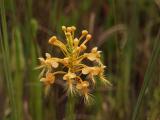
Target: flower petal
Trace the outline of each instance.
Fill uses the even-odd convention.
[[[67,80],[67,76],[65,75],[67,75],[66,73],[63,77],[63,80]]]
[[[74,73],[70,73],[69,76],[71,79],[76,77],[76,74]]]
[[[99,67],[94,67],[93,70],[92,74],[94,75],[98,75],[101,71],[101,68]]]
[[[87,81],[83,81],[82,85],[83,83],[83,87],[88,87],[89,86],[89,82]]]
[[[45,53],[46,57],[47,58],[51,58],[51,55],[49,53]]]
[[[78,90],[82,89],[82,87],[81,83],[78,83],[76,86],[76,87]]]
[[[41,78],[40,80],[41,82],[45,82],[46,80],[46,78]]]
[[[90,70],[88,67],[86,67],[82,69],[82,74],[89,74]]]
[[[88,54],[87,58],[91,61],[93,61],[97,59],[95,55],[96,54],[91,53],[89,54]]]
[[[98,48],[97,47],[93,47],[95,48],[92,48],[91,52],[93,53],[97,52]]]
[[[41,60],[39,61],[45,61],[45,59],[41,57],[37,59]]]
[[[59,63],[57,62],[52,61],[51,64],[53,68],[57,68],[59,65]]]
[[[65,80],[72,79],[76,77],[76,74],[74,73],[69,72],[63,76],[64,81]]]

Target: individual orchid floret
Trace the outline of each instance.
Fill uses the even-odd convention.
[[[78,83],[77,83],[76,87],[78,91],[79,90],[80,95],[84,96],[85,103],[89,103],[91,98],[91,95],[89,93],[89,82],[87,81],[82,81]]]
[[[53,73],[46,73],[46,76],[41,78],[40,81],[44,83],[45,85],[49,85],[54,83],[55,79],[55,77]]]
[[[95,47],[93,49],[92,47],[91,53],[89,53],[87,54],[87,58],[91,61],[95,61],[99,62],[100,60],[101,54],[100,56],[101,51],[96,50],[99,48]]]
[[[76,79],[76,74],[74,73],[69,72],[63,76],[63,80],[66,80],[66,85],[69,93],[71,93],[71,96],[74,92],[75,94],[75,89],[73,84],[75,84],[73,82],[75,81],[73,81],[75,77]]]

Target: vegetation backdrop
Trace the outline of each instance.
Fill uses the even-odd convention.
[[[160,38],[159,34],[160,22],[160,0],[84,0],[0,0],[0,84],[0,119],[3,120],[160,120],[160,61],[159,57],[160,53]],[[46,98],[44,95],[44,87],[39,81],[38,75],[40,71],[33,69],[39,64],[37,58],[45,55],[45,51],[59,55],[59,51],[53,48],[48,45],[48,39],[53,35],[62,36],[61,25],[71,26],[73,25],[77,27],[77,34],[81,32],[81,30],[86,29],[92,34],[93,38],[89,45],[90,47],[97,46],[102,51],[103,57],[103,63],[107,66],[106,73],[108,80],[112,83],[112,87],[105,87],[97,85],[94,91],[92,92],[94,96],[94,105],[86,106],[81,98],[68,98],[60,85],[54,85]]]

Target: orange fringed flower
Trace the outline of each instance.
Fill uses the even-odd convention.
[[[92,36],[89,34],[87,30],[83,30],[80,37],[75,37],[75,33],[76,27],[72,26],[70,27],[62,26],[62,31],[63,31],[65,35],[66,43],[61,42],[56,36],[52,36],[49,40],[48,43],[59,48],[62,52],[64,56],[63,58],[53,57],[48,53],[46,53],[46,58],[39,58],[41,64],[37,68],[42,70],[40,77],[45,75],[45,77],[43,77],[39,80],[42,82],[46,85],[50,85],[56,82],[55,76],[60,73],[62,77],[66,84],[67,91],[71,94],[76,93],[84,96],[85,102],[87,103],[91,100],[89,99],[91,95],[90,92],[90,88],[94,87],[92,83],[96,84],[96,80],[95,77],[99,77],[100,80],[105,84],[111,85],[104,75],[104,71],[105,67],[100,60],[101,56],[100,54],[101,52],[100,50],[99,52],[97,47],[92,48],[90,53],[84,53],[87,48],[87,43],[91,40]],[[82,61],[86,59],[92,62],[93,62],[92,66],[88,66]],[[59,71],[56,69],[60,67],[58,66],[64,66],[59,68],[66,68]],[[86,80],[81,79],[83,74],[83,78]]]
[[[49,85],[54,83],[55,79],[55,77],[53,73],[46,73],[46,76],[41,78],[40,80],[42,83],[43,81],[45,85]]]
[[[79,83],[77,83],[76,87],[80,94],[81,95],[83,95],[86,103],[89,103],[90,98],[89,89],[89,82],[87,81],[82,81]]]

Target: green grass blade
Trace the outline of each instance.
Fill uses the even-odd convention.
[[[15,91],[16,91],[15,96],[16,104],[17,108],[17,112],[18,118],[19,120],[23,119],[23,91],[24,93],[23,88],[24,79],[23,81],[24,72],[24,61],[22,42],[21,35],[19,27],[15,27],[13,30],[13,34],[12,51],[12,57],[11,55],[12,59],[11,58],[12,62],[12,68],[13,72],[12,70],[13,76],[12,75],[13,81],[13,83]]]
[[[3,60],[5,74],[6,82],[7,87],[8,95],[9,98],[12,111],[11,120],[18,120],[17,116],[17,112],[14,96],[13,82],[12,79],[10,65],[10,61],[9,46],[8,40],[7,27],[6,18],[5,11],[4,0],[2,0],[0,6],[1,16],[2,26],[2,30],[0,31],[1,43],[2,52]]]
[[[150,81],[151,83],[151,78],[153,74],[155,65],[156,65],[156,62],[160,53],[160,49],[159,44],[160,46],[160,39],[159,41],[160,37],[160,33],[159,31],[157,38],[156,38],[152,54],[148,65],[147,70],[145,74],[144,81],[139,95],[135,108],[133,113],[132,120],[137,120],[138,115],[140,107],[142,103],[142,101],[144,97],[147,87],[148,88]]]

